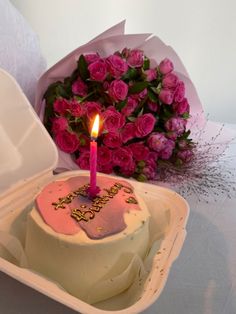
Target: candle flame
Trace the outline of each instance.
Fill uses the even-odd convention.
[[[91,132],[91,137],[96,139],[98,135],[99,129],[99,115],[97,114],[95,118]]]

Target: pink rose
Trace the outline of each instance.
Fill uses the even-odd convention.
[[[149,100],[147,104],[149,109],[150,110],[154,112],[158,112],[159,114],[160,109],[160,105],[155,102],[150,101]]]
[[[75,99],[71,100],[73,101],[70,101],[70,111],[72,116],[77,117],[81,117],[83,114],[84,113],[82,108],[79,102]]]
[[[124,82],[121,80],[115,80],[113,81],[112,81],[109,87],[108,92],[110,96],[113,100],[117,102],[121,101],[125,99],[128,93],[128,85]]]
[[[110,85],[108,81],[104,81],[103,84],[103,89],[104,91],[108,91],[109,87],[109,85]]]
[[[176,140],[178,136],[178,134],[177,133],[172,131],[171,133],[170,131],[166,133],[166,137],[169,139],[174,140],[172,141],[176,141]]]
[[[168,104],[168,105],[172,104],[174,97],[173,91],[169,89],[161,89],[159,96],[159,98],[164,104]]]
[[[105,146],[102,146],[98,147],[98,163],[99,165],[103,165],[110,164],[112,160],[112,154],[110,149]]]
[[[181,159],[182,161],[188,163],[186,162],[190,162],[193,158],[194,154],[192,151],[193,150],[182,150],[184,151],[180,151],[177,153],[177,157]]]
[[[106,111],[103,112],[102,117],[104,121],[104,127],[107,131],[111,132],[115,132],[120,128],[124,126],[125,122],[124,116],[119,112],[113,106],[109,106],[106,110]]]
[[[128,65],[127,64],[120,56],[116,55],[110,55],[106,60],[107,65],[109,73],[116,79],[121,78],[122,75],[126,73],[128,69]]]
[[[147,89],[145,89],[147,88],[143,89],[140,93],[134,94],[133,93],[131,97],[139,101],[140,101],[146,97],[147,95]]]
[[[134,123],[129,123],[125,124],[125,125],[121,131],[121,136],[123,143],[125,143],[131,139],[133,139],[135,136],[135,132],[136,128]]]
[[[96,114],[101,114],[101,110],[102,108],[101,104],[99,102],[95,102],[91,101],[92,102],[85,102],[84,105],[84,110],[86,114],[89,119],[93,119],[94,118]]]
[[[135,171],[136,167],[136,165],[134,161],[132,159],[131,163],[120,168],[120,171],[123,176],[129,177],[133,175]]]
[[[90,64],[100,60],[100,56],[96,53],[91,53],[89,54],[85,54],[84,57],[88,65],[89,64]]]
[[[76,164],[82,169],[85,170],[89,170],[90,168],[90,152],[88,151],[84,151],[86,152],[82,152],[79,157],[75,160]]]
[[[154,180],[156,176],[156,167],[152,167],[151,165],[145,165],[145,166],[142,171],[145,176],[146,176],[147,180]]]
[[[135,133],[137,137],[143,137],[147,135],[152,132],[153,129],[156,122],[156,120],[154,116],[150,113],[146,113],[148,114],[144,114],[138,117],[135,121],[136,130]]]
[[[166,121],[165,126],[166,130],[169,132],[173,132],[177,134],[178,135],[182,135],[185,130],[187,121],[185,119],[177,117],[173,117]]]
[[[69,132],[65,130],[64,131],[58,132],[55,136],[55,141],[58,147],[63,151],[67,153],[73,153],[77,150],[79,145],[79,141],[77,135],[74,133]]]
[[[98,162],[97,169],[98,171],[106,174],[111,174],[113,171],[113,165],[110,161],[110,163],[104,164],[99,164]]]
[[[157,73],[156,69],[149,69],[144,71],[146,78],[147,81],[150,82],[156,79],[157,77]]]
[[[176,113],[180,115],[184,114],[185,113],[189,113],[190,107],[187,99],[185,97],[181,102],[177,102],[173,104],[173,108]]]
[[[185,86],[183,81],[179,81],[179,82],[176,88],[174,95],[174,100],[177,102],[182,102],[183,98],[184,100],[185,92]]]
[[[90,139],[88,138],[89,137],[83,134],[80,134],[79,137],[79,145],[78,149],[80,152],[87,151],[89,150],[90,146]]]
[[[144,56],[143,51],[142,51],[138,49],[134,49],[130,51],[127,59],[127,62],[130,67],[142,67],[144,60]]]
[[[117,166],[125,168],[130,166],[133,162],[132,153],[130,149],[123,147],[121,147],[113,151],[113,160],[114,166]]]
[[[154,167],[156,164],[158,157],[158,153],[156,152],[152,152],[150,151],[146,160],[146,163],[150,164]]]
[[[165,146],[168,140],[167,139],[162,133],[154,132],[149,137],[147,141],[147,143],[150,148],[151,149],[157,152],[159,152],[164,149]]]
[[[173,152],[175,146],[175,142],[171,140],[167,140],[166,144],[164,148],[159,154],[159,156],[161,159],[168,160],[171,156]]]
[[[61,131],[63,131],[67,129],[68,127],[68,122],[66,118],[64,117],[60,117],[58,118],[54,118],[52,121],[52,132],[56,134],[57,133]]]
[[[89,69],[91,79],[97,81],[104,81],[107,75],[107,66],[105,62],[101,59],[92,63],[88,66],[88,71]]]
[[[177,76],[173,73],[169,73],[165,75],[164,76],[162,80],[162,85],[163,87],[169,89],[167,88],[171,89],[176,88],[177,85],[179,80]]]
[[[164,61],[163,59],[159,65],[159,69],[162,74],[166,74],[171,72],[174,68],[172,61],[167,58],[164,59]]]
[[[72,84],[72,92],[76,95],[82,96],[82,97],[86,95],[87,95],[88,88],[86,84],[79,78]]]
[[[108,132],[110,133],[105,134],[103,141],[103,142],[107,147],[112,148],[116,148],[121,146],[122,144],[121,138],[119,133],[112,132]]]
[[[125,106],[121,111],[121,113],[125,116],[127,116],[131,115],[136,108],[138,104],[137,100],[131,97],[128,97],[127,102]]]
[[[133,154],[133,158],[138,161],[143,160],[144,160],[148,157],[149,151],[148,147],[146,147],[143,143],[137,142],[139,143],[133,143],[128,146],[128,148],[130,148]]]
[[[67,99],[61,98],[59,98],[55,100],[53,104],[53,107],[55,111],[56,112],[63,115],[70,109],[70,103]]]

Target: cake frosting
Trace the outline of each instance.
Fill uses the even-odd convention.
[[[136,254],[142,258],[146,255],[149,239],[149,213],[144,202],[135,192],[128,182],[99,175],[97,182],[101,191],[95,199],[89,199],[86,194],[88,176],[78,176],[62,180],[51,182],[37,196],[34,207],[28,216],[25,248],[30,268],[57,282],[66,290],[73,295],[91,304],[98,302],[118,294],[128,288],[132,283],[133,277],[117,285],[112,285],[102,291],[94,291],[94,287],[100,282],[114,279],[127,269],[133,258]]]

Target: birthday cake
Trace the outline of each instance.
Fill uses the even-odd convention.
[[[134,191],[132,186],[126,181],[98,175],[97,184],[100,188],[99,194],[92,199],[87,196],[88,176],[76,176],[66,179],[49,183],[39,194],[36,198],[34,207],[28,216],[25,249],[30,268],[40,273],[61,285],[68,292],[86,302],[92,304],[119,294],[130,286],[134,280],[134,276],[130,275],[127,280],[119,280],[120,276],[129,266],[134,256],[142,258],[146,255],[149,241],[149,213],[144,202]],[[96,287],[104,287],[97,290]]]

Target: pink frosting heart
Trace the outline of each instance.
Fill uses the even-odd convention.
[[[98,196],[96,204],[86,196],[76,195],[76,191],[89,183],[89,177],[83,176],[70,178],[64,181],[55,181],[47,185],[36,198],[36,206],[46,224],[48,224],[55,232],[70,235],[76,234],[83,229],[89,238],[96,239],[100,239],[120,232],[126,228],[124,217],[124,212],[132,209],[140,210],[139,206],[135,201],[135,197],[132,186],[127,182],[106,177],[98,176],[97,183],[101,190]],[[100,207],[100,212],[94,211],[99,209],[96,205]],[[129,198],[132,203],[126,203]],[[75,217],[71,216],[73,210]],[[91,220],[90,216],[95,216]],[[67,197],[65,202],[66,195]]]

